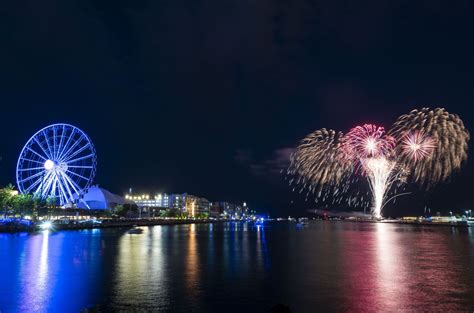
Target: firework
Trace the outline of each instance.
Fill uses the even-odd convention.
[[[373,196],[372,213],[377,218],[381,218],[381,211],[383,204],[383,199],[393,183],[395,174],[394,169],[396,163],[388,159],[393,156],[393,152],[396,142],[393,137],[386,135],[384,128],[371,124],[364,125],[355,127],[349,131],[344,140],[345,148],[345,152],[352,157],[356,166],[362,168],[362,174],[367,178]]]
[[[371,124],[366,124],[364,125],[355,127],[349,131],[345,137],[345,146],[346,152],[353,157],[361,159],[373,157],[386,156],[390,154],[395,146],[395,142],[394,138],[385,134],[384,128]]]
[[[291,176],[290,183],[301,187],[300,192],[305,189],[315,194],[318,200],[326,201],[332,199],[334,203],[340,203],[345,199],[348,205],[367,204],[360,192],[351,193],[358,177],[366,177],[372,196],[372,213],[378,219],[385,204],[385,199],[390,192],[395,193],[401,186],[410,181],[428,187],[447,179],[453,171],[458,170],[467,158],[468,143],[470,136],[461,119],[456,115],[448,113],[445,109],[439,108],[432,110],[425,108],[400,116],[387,134],[383,127],[370,124],[355,127],[346,134],[332,130],[323,129],[315,131],[303,139],[291,158],[290,166],[287,173]],[[395,199],[396,195],[389,199]]]
[[[438,108],[431,110],[427,107],[420,110],[414,110],[407,114],[400,116],[394,124],[389,132],[390,135],[399,139],[397,150],[401,152],[398,161],[401,164],[412,169],[411,180],[428,188],[440,182],[445,181],[449,178],[453,171],[459,170],[463,162],[467,160],[468,144],[470,136],[461,119],[457,115],[448,113],[444,108]],[[407,140],[415,141],[418,143],[419,147],[413,154],[413,147]],[[417,134],[418,139],[413,137]],[[407,150],[407,142],[409,146]]]
[[[313,192],[318,192],[320,196],[326,187],[331,186],[338,186],[343,182],[350,172],[351,164],[343,158],[345,154],[341,153],[343,134],[333,130],[321,129],[312,133],[302,140],[301,144],[291,158],[291,164],[288,173],[297,177],[297,184],[309,189]]]
[[[396,164],[394,161],[391,161],[384,157],[377,157],[375,158],[369,158],[363,160],[363,165],[365,170],[365,174],[369,183],[370,188],[372,192],[373,198],[372,212],[374,217],[381,218],[381,211],[383,207],[384,203],[384,199],[393,182],[394,182],[396,177],[394,169]]]
[[[436,146],[435,141],[430,137],[426,135],[420,131],[414,131],[406,135],[403,139],[401,145],[402,154],[408,158],[416,161],[431,157],[433,151]]]

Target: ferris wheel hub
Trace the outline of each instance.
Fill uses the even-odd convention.
[[[68,170],[68,166],[66,162],[61,162],[57,167],[64,172],[67,172]]]
[[[44,164],[44,168],[49,171],[52,170],[55,166],[55,162],[49,159],[47,160],[46,160]]]

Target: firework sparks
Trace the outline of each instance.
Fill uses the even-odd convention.
[[[418,131],[408,133],[402,141],[401,145],[402,149],[402,153],[406,155],[409,158],[413,159],[415,162],[422,159],[430,157],[433,151],[436,147],[435,141],[431,137],[427,136],[422,132]]]
[[[291,164],[288,173],[293,176],[297,176],[296,184],[316,193],[320,196],[325,195],[326,190],[337,186],[341,186],[346,179],[350,171],[351,164],[342,157],[345,156],[341,153],[343,133],[332,130],[322,129],[314,132],[302,140],[301,144],[291,158]]]
[[[381,218],[381,211],[383,204],[383,200],[393,181],[392,177],[394,176],[393,170],[396,163],[387,159],[393,155],[393,150],[397,143],[394,138],[386,135],[384,128],[371,124],[367,124],[362,126],[358,126],[350,130],[345,138],[345,151],[350,154],[354,158],[356,165],[362,166],[362,174],[367,178],[373,196],[372,201],[372,213],[377,218]]]
[[[411,180],[428,188],[440,182],[445,181],[449,178],[453,171],[459,170],[463,162],[467,160],[468,144],[470,136],[461,119],[456,114],[451,114],[442,108],[437,108],[431,111],[428,107],[420,110],[414,110],[407,114],[400,116],[394,124],[389,132],[390,135],[400,139],[398,143],[398,149],[401,153],[397,162],[412,169],[411,174]],[[421,146],[416,151],[417,153],[407,153],[406,146],[406,139],[418,132],[417,142]],[[420,158],[420,151],[428,152]]]
[[[433,110],[425,108],[400,116],[387,134],[383,127],[370,124],[355,127],[346,134],[326,129],[317,130],[305,138],[292,156],[290,166],[287,173],[291,176],[290,183],[301,187],[300,192],[305,189],[310,193],[316,194],[317,200],[326,201],[332,199],[332,204],[346,201],[348,205],[367,205],[360,191],[352,193],[353,185],[358,181],[356,177],[361,176],[367,178],[372,196],[372,212],[374,217],[381,218],[385,199],[390,192],[395,192],[397,188],[410,181],[429,187],[448,178],[454,170],[458,170],[467,158],[467,149],[470,136],[461,119],[441,108]]]
[[[395,145],[394,139],[390,136],[386,136],[384,128],[371,124],[367,124],[355,127],[349,131],[344,140],[345,144],[346,152],[359,159],[363,158],[376,157],[389,154]]]
[[[365,171],[373,197],[372,213],[375,218],[381,218],[381,211],[384,203],[384,199],[386,195],[388,190],[391,186],[395,179],[394,170],[396,163],[388,160],[384,157],[378,157],[376,158],[370,158],[363,161]]]

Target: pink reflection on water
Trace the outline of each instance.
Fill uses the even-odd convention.
[[[446,234],[449,230],[396,225],[385,223],[370,224],[354,226],[354,230],[345,230],[344,251],[345,256],[343,266],[344,283],[341,289],[345,302],[341,305],[342,309],[356,312],[379,311],[387,312],[404,311],[453,311],[465,309],[467,305],[465,295],[469,289],[469,277],[464,277],[463,270],[465,257],[458,255],[455,251],[470,250],[470,243]]]
[[[406,260],[403,256],[405,247],[400,234],[389,229],[392,225],[381,223],[377,223],[375,233],[375,265],[376,270],[375,275],[375,287],[374,304],[379,308],[383,307],[384,311],[394,311],[406,308],[410,300],[410,292],[406,283],[409,279],[409,267]]]

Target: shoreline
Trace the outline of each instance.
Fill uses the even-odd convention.
[[[175,225],[198,224],[222,223],[229,222],[247,222],[240,220],[222,220],[200,219],[133,219],[119,220],[112,219],[108,220],[103,220],[99,223],[74,223],[64,224],[58,223],[53,226],[53,231],[73,230],[94,229],[111,228],[130,227],[128,228],[136,227],[166,225],[174,226]],[[466,221],[461,223],[455,222],[424,222],[412,221],[390,220],[352,220],[346,219],[344,220],[331,220],[328,222],[334,222],[373,223],[380,223],[395,224],[417,226],[438,226],[462,228],[474,227],[474,223]],[[42,230],[41,229],[39,224],[34,224],[30,226],[19,224],[14,224],[12,225],[0,225],[0,234],[3,233],[9,234],[26,232],[31,233]],[[322,223],[325,220],[314,220]],[[282,222],[288,222],[286,219]]]
[[[472,222],[465,221],[461,222],[433,222],[413,221],[391,220],[379,220],[381,221],[375,220],[339,220],[344,222],[365,223],[375,223],[398,224],[404,225],[421,226],[441,226],[466,228],[469,227],[474,227],[474,223]]]
[[[54,224],[53,231],[73,230],[92,229],[111,228],[143,226],[172,225],[197,224],[202,224],[224,222],[231,222],[235,220],[219,220],[197,219],[193,220],[173,219],[129,219],[125,220],[104,220],[99,223],[86,223]],[[17,225],[0,225],[0,233],[8,233],[33,232],[41,230],[39,224],[28,226],[15,224]]]
[[[440,226],[459,227],[473,227],[474,223],[466,221],[458,222],[427,222],[409,221],[389,220],[385,220],[387,221],[382,221],[382,223],[401,224],[413,225],[418,226]]]

